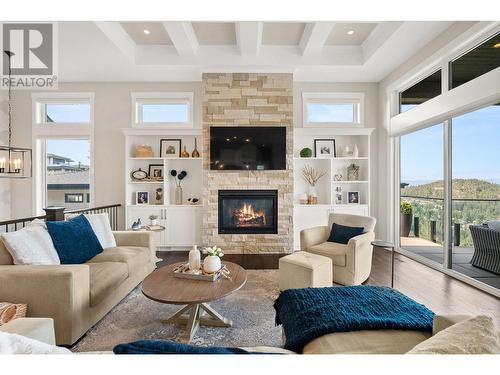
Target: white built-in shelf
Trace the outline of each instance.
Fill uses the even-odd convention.
[[[202,160],[202,158],[201,157],[197,158],[190,157],[188,158],[181,157],[169,158],[151,157],[153,158],[135,157],[131,157],[128,159],[133,160],[147,160],[145,161],[152,160],[162,161],[165,160]]]
[[[358,180],[350,181],[344,180],[338,181],[332,180],[332,183],[337,184],[359,184],[368,183],[368,181],[364,180]]]
[[[134,204],[130,204],[126,206],[128,207],[139,208],[146,208],[150,209],[157,208],[169,208],[182,207],[197,208],[201,208],[204,206],[201,204],[195,204],[197,205],[187,204],[177,205],[173,204],[169,205],[150,205]]]
[[[369,205],[365,204],[334,204],[331,206],[336,207],[359,207],[359,206],[363,207],[367,207]]]
[[[295,203],[294,206],[297,207],[310,207],[315,208],[313,207],[319,208],[317,207],[321,208],[326,207],[326,208],[331,207],[331,204],[327,203],[309,204],[305,204]]]
[[[294,157],[294,160],[368,160],[368,157],[334,157],[330,158],[312,157],[308,157],[310,158],[304,157]]]
[[[132,184],[150,184],[155,185],[159,184],[163,185],[164,182],[162,181],[130,181],[127,183]]]

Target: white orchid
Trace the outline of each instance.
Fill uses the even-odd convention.
[[[223,257],[224,255],[224,254],[221,249],[216,246],[212,246],[214,247],[205,247],[203,253],[210,256],[214,256]]]

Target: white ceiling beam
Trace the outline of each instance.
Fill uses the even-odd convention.
[[[364,61],[367,61],[372,55],[376,53],[378,49],[382,47],[391,37],[403,24],[403,22],[383,22],[378,24],[362,44],[363,55]]]
[[[199,44],[197,38],[192,25],[190,22],[162,22],[163,26],[167,32],[178,54],[181,56],[189,57],[197,55]]]
[[[235,26],[237,44],[239,48],[241,56],[255,56],[259,55],[262,43],[262,38],[263,22],[237,22]]]
[[[119,22],[105,21],[94,22],[95,24],[107,37],[127,58],[130,62],[135,63],[136,51],[136,44],[128,34],[122,27]]]
[[[303,56],[318,54],[320,53],[335,23],[333,22],[318,22],[314,23],[309,23],[305,26],[299,45],[300,51]]]

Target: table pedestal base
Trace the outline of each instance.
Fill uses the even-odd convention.
[[[181,325],[185,325],[185,331],[180,340],[187,343],[191,341],[199,326],[201,325],[215,327],[232,327],[232,321],[222,316],[206,303],[201,303],[199,304],[192,304],[184,307],[166,320],[166,323]]]

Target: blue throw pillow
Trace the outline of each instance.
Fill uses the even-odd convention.
[[[364,227],[351,227],[333,223],[330,235],[327,241],[339,243],[343,244],[347,244],[350,239],[363,233],[364,231]]]
[[[88,221],[82,214],[73,219],[66,221],[60,221],[56,222],[50,221],[47,222],[47,228],[59,257],[62,264],[81,264],[86,262],[103,251],[103,249],[92,228]]]
[[[165,340],[140,340],[134,342],[116,345],[113,349],[114,354],[251,354],[243,349],[232,347],[205,347],[186,344]]]

